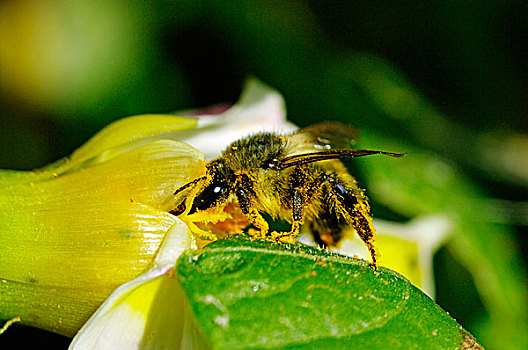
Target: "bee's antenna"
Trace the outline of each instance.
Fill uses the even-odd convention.
[[[207,179],[207,176],[202,176],[193,180],[178,188],[174,193],[174,195],[175,195],[184,190],[194,185],[200,181]]]
[[[267,168],[277,170],[282,170],[289,167],[322,161],[326,160],[348,158],[353,158],[377,154],[387,155],[394,157],[402,157],[406,155],[405,153],[396,153],[372,150],[326,150],[326,151],[307,153],[289,156],[279,159],[273,159],[266,164]]]

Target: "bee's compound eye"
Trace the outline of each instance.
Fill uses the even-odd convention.
[[[223,198],[227,193],[228,189],[225,185],[221,183],[217,183],[213,182],[212,184],[208,186],[196,197],[194,201],[193,206],[190,212],[191,214],[198,210],[205,210],[215,205],[219,199]]]

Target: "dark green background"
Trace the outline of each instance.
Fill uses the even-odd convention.
[[[61,33],[66,39],[66,52],[43,46],[26,54],[38,60],[39,55],[78,57],[86,65],[64,59],[63,86],[51,80],[56,97],[44,101],[22,87],[13,88],[0,76],[0,168],[34,169],[67,155],[111,121],[133,114],[162,112],[236,101],[245,77],[255,76],[280,91],[286,99],[289,119],[301,126],[324,120],[337,120],[404,139],[455,163],[491,196],[507,200],[528,201],[528,188],[517,183],[491,176],[473,161],[472,138],[487,132],[506,135],[513,131],[526,135],[528,130],[528,3],[524,1],[457,1],[402,2],[384,1],[190,1],[133,1],[110,7],[104,2],[50,2],[43,8],[52,12],[53,21],[39,31],[44,38]],[[345,70],[364,54],[382,59],[399,72],[448,119],[467,131],[464,140],[446,140],[447,147],[428,142],[432,135],[410,138],[407,129],[391,127],[390,119],[369,103],[362,88],[340,78],[340,64]],[[479,339],[473,328],[482,307],[469,275],[444,248],[435,257],[438,302]],[[16,341],[19,345],[49,342],[55,346],[67,347],[68,339],[15,325],[0,341]],[[0,14],[15,3],[22,15],[33,6],[29,1],[0,1]],[[525,225],[516,225],[516,237],[526,258],[528,230]],[[22,20],[12,30],[22,30],[33,25],[30,17],[21,15]],[[376,216],[404,219],[396,216],[373,203]],[[28,67],[6,67],[6,62],[0,62],[14,76]],[[100,30],[102,13],[110,24]],[[8,47],[15,52],[21,43],[14,42]],[[336,106],[352,106],[344,112]]]

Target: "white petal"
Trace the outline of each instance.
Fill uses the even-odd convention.
[[[287,133],[294,131],[297,127],[286,121],[285,103],[281,95],[271,88],[254,79],[248,81],[238,102],[232,107],[223,113],[215,115],[203,115],[199,116],[197,128],[180,133],[184,138],[173,138],[187,143],[201,151],[207,160],[215,159],[233,141],[252,134],[265,131]]]

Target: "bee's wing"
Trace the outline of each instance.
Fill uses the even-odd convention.
[[[267,167],[271,169],[281,170],[289,167],[333,159],[354,158],[368,155],[379,154],[395,157],[401,157],[406,154],[381,151],[369,150],[336,149],[338,150],[325,150],[317,152],[305,153],[288,156],[278,159],[274,159],[268,162]]]
[[[272,169],[281,170],[289,167],[321,161],[334,159],[353,158],[376,154],[381,154],[396,157],[403,157],[405,154],[396,153],[372,150],[367,150],[349,149],[353,143],[359,136],[359,130],[351,126],[335,122],[325,122],[301,129],[290,136],[291,145],[288,151],[288,155],[279,159],[272,159],[267,164],[267,168]]]
[[[359,130],[351,125],[347,125],[336,122],[326,122],[313,125],[301,129],[293,135],[304,135],[308,137],[304,138],[310,143],[313,149],[348,149],[359,137]]]

